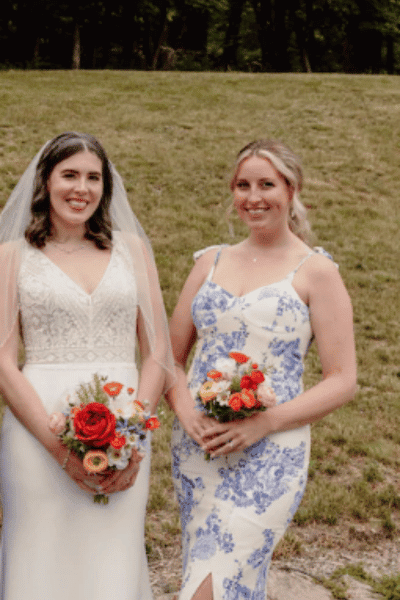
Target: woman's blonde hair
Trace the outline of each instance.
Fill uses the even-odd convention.
[[[232,192],[235,186],[238,172],[240,166],[244,160],[252,156],[258,156],[269,160],[274,167],[282,176],[293,192],[288,222],[290,230],[302,240],[307,243],[311,236],[311,228],[306,215],[306,209],[300,200],[299,194],[302,188],[303,180],[303,174],[300,159],[289,147],[279,141],[264,139],[260,139],[250,143],[240,150],[237,156],[234,173],[230,185]]]

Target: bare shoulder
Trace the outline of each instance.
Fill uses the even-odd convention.
[[[321,253],[315,253],[307,259],[303,267],[304,273],[312,284],[317,285],[323,285],[329,282],[341,281],[341,278],[337,264],[333,260],[333,259]]]
[[[213,246],[194,254],[195,262],[192,272],[198,273],[199,277],[203,273],[206,278],[215,261],[217,254],[221,251],[221,246]]]

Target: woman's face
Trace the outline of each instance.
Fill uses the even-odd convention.
[[[240,218],[251,228],[264,228],[270,230],[288,226],[288,218],[292,194],[292,190],[284,178],[267,159],[254,155],[246,159],[239,165],[233,187],[234,205]]]
[[[102,197],[103,189],[102,162],[96,154],[86,150],[77,153],[59,162],[53,169],[48,179],[47,184],[50,200],[50,217],[53,225],[69,228],[83,226],[88,219],[92,216],[98,207]]]

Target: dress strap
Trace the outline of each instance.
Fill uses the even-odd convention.
[[[196,251],[193,255],[194,260],[196,260],[202,256],[205,253],[212,249],[218,249],[218,251],[217,251],[214,259],[214,263],[207,277],[208,281],[212,278],[214,271],[220,257],[220,255],[223,249],[224,248],[229,246],[229,244],[222,244],[220,245],[213,245],[200,250]]]
[[[310,256],[312,256],[316,254],[320,254],[327,257],[328,258],[333,261],[335,265],[338,269],[338,264],[334,262],[333,259],[331,255],[325,250],[321,247],[315,247],[310,250],[310,252],[302,259],[294,270],[290,272],[287,278],[291,281],[293,280],[294,276],[300,268],[307,260]]]
[[[314,249],[311,249],[309,253],[304,257],[301,260],[294,270],[289,273],[287,277],[290,281],[292,281],[294,277],[294,276],[300,268],[307,260],[309,257],[317,253]]]

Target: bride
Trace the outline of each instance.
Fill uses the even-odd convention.
[[[151,600],[151,596],[144,545],[144,520],[147,497],[150,457],[150,440],[146,440],[147,450],[141,464],[132,457],[126,469],[107,475],[88,475],[78,457],[67,449],[48,427],[49,416],[66,390],[88,382],[97,374],[133,387],[138,401],[147,400],[153,413],[161,393],[171,385],[173,370],[164,309],[151,247],[129,206],[122,181],[97,140],[92,135],[66,132],[49,141],[31,163],[4,208],[0,220],[0,387],[7,406],[3,421],[0,459],[3,518],[1,600],[111,600]],[[95,504],[92,497],[96,490],[111,496],[108,505]],[[21,372],[18,367],[19,331],[24,345],[25,359]],[[139,379],[135,356],[136,338],[141,357],[141,373]]]

